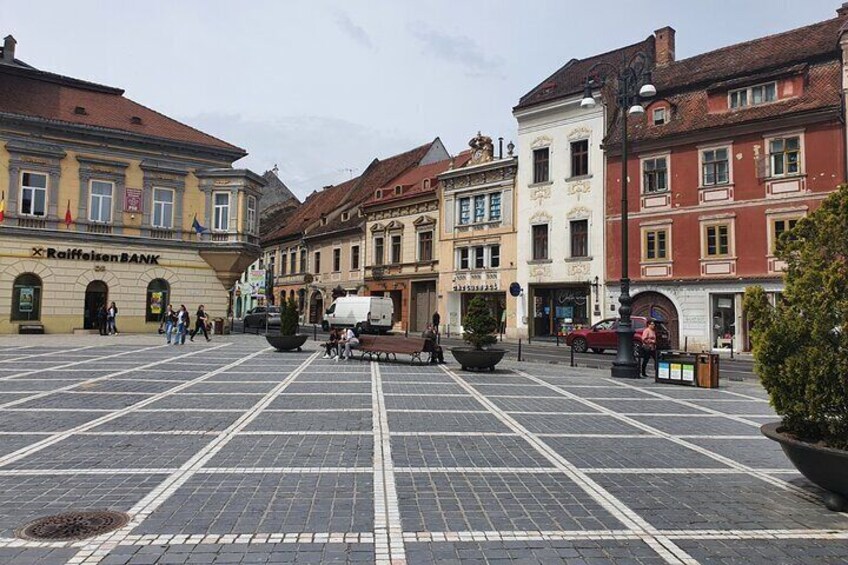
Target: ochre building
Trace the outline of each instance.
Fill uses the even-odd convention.
[[[265,180],[250,171],[233,169],[231,163],[247,154],[244,150],[178,122],[124,97],[122,90],[38,70],[15,58],[15,39],[6,37],[0,57],[0,278],[0,333],[16,333],[23,330],[63,333],[96,329],[98,307],[115,301],[119,312],[117,323],[119,332],[156,332],[166,304],[185,304],[192,313],[201,302],[214,318],[228,314],[228,292],[246,266],[259,256],[257,203]]]

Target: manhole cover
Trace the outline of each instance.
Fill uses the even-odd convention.
[[[82,511],[80,512],[72,512],[41,518],[31,522],[15,532],[17,537],[24,539],[37,541],[44,540],[52,540],[56,541],[80,539],[91,537],[118,529],[128,523],[129,515],[120,512],[106,511]]]

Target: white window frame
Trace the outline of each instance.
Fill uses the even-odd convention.
[[[213,213],[212,231],[214,232],[225,233],[229,231],[230,216],[231,196],[230,192],[218,191],[212,193]],[[226,197],[226,204],[218,204],[217,199],[219,195]]]
[[[487,222],[489,212],[488,207],[488,199],[486,194],[477,194],[472,197],[473,206],[472,207],[472,224],[477,224]],[[482,201],[482,214],[478,220],[477,209],[477,203]]]
[[[500,190],[496,192],[492,192],[487,195],[487,208],[488,220],[494,222],[503,220],[503,194]],[[496,195],[498,198],[498,216],[494,217],[492,214],[492,200]]]
[[[473,213],[472,206],[473,198],[469,196],[464,196],[457,199],[457,225],[465,226],[466,225],[471,225],[473,222]],[[463,202],[468,202],[468,215],[466,221],[463,221],[462,210],[462,206]]]
[[[176,199],[176,192],[174,189],[154,186],[152,198],[151,226],[160,229],[173,229],[174,225],[174,207]],[[166,192],[171,194],[171,198],[170,202],[157,199],[157,194],[161,194]],[[160,220],[159,222],[156,221],[157,209],[159,210]],[[165,212],[169,206],[167,217],[167,221],[161,221],[166,218]]]
[[[651,124],[655,126],[662,125],[668,123],[668,108],[664,106],[660,106],[652,109],[652,120]],[[658,115],[662,118],[658,121]]]
[[[333,255],[332,260],[333,261],[332,266],[332,273],[340,273],[342,269],[343,260],[341,247],[334,247],[332,251]],[[338,253],[338,268],[336,268],[336,256]]]
[[[43,218],[47,217],[49,208],[49,186],[50,178],[48,174],[40,171],[22,170],[20,173],[20,186],[18,211],[19,215],[28,217]],[[28,213],[23,212],[22,207],[24,199],[23,196],[25,189],[32,192],[31,202],[35,203],[35,192],[43,192],[44,196],[44,208],[42,214],[38,214],[31,211]],[[45,181],[45,187],[37,187],[24,185],[23,179],[25,174],[32,175],[38,175],[44,177]]]
[[[246,204],[247,212],[247,232],[252,234],[256,233],[257,229],[256,214],[256,199],[253,195],[248,195]]]
[[[349,267],[351,271],[358,271],[361,267],[362,256],[361,255],[361,246],[358,242],[350,245],[350,252]],[[356,258],[357,263],[354,267],[354,255]],[[356,249],[356,254],[354,254],[354,249]]]
[[[501,248],[500,244],[493,244],[488,247],[489,258],[488,263],[489,268],[495,269],[500,268],[501,260]],[[494,264],[494,258],[497,257],[497,265]],[[497,253],[493,253],[495,249],[497,249]]]
[[[804,175],[806,170],[805,163],[806,154],[805,147],[805,136],[803,131],[796,130],[773,134],[766,137],[764,135],[764,158],[767,159],[768,173],[768,178],[780,178],[795,177]],[[772,158],[771,149],[771,142],[780,139],[785,139],[796,137],[799,139],[799,148],[798,171],[793,173],[785,172],[781,174],[775,174]]]
[[[372,246],[375,266],[382,266],[386,264],[385,257],[386,248],[385,250],[386,236],[382,235],[377,235],[372,238]],[[381,246],[382,248],[380,253],[378,256],[377,249],[377,240],[381,240],[382,245]]]
[[[417,243],[416,258],[417,262],[426,261],[433,261],[435,256],[435,229],[422,229],[416,232]],[[430,258],[425,260],[422,256],[421,251],[422,235],[425,234],[430,234]]]
[[[89,185],[88,220],[93,223],[104,224],[111,224],[113,220],[113,210],[115,194],[115,183],[111,181],[99,179],[90,179]],[[95,194],[94,190],[95,184],[102,186],[109,185],[109,195]],[[103,218],[105,211],[106,219]],[[104,201],[108,204],[104,206]],[[95,218],[95,209],[97,213]]]
[[[753,85],[743,88],[729,90],[727,96],[728,108],[732,111],[775,102],[779,100],[778,84],[776,80]],[[761,89],[764,95],[767,87],[774,85],[774,98],[771,100],[765,100],[755,103],[753,94],[755,89]],[[745,93],[745,104],[733,106],[733,97],[735,94],[738,100],[739,93]]]
[[[394,265],[398,265],[403,263],[403,241],[402,234],[394,233],[396,234],[390,234],[389,239],[390,247],[389,251],[390,259],[390,264]],[[398,256],[396,261],[395,259],[394,253],[395,245],[395,238],[397,238],[398,244]]]
[[[647,196],[657,194],[664,194],[671,193],[672,188],[671,183],[672,174],[671,173],[671,153],[664,153],[662,154],[658,154],[648,155],[640,157],[640,194],[643,196]],[[665,181],[666,185],[665,189],[649,192],[646,190],[645,181],[645,166],[648,161],[653,161],[664,158],[666,166],[666,177]]]
[[[731,143],[727,142],[722,143],[706,145],[698,147],[699,185],[700,188],[707,188],[728,186],[734,184],[733,165],[733,147]],[[727,182],[710,184],[705,184],[704,169],[704,152],[720,150],[724,148],[727,152],[728,170],[728,178]]]
[[[470,270],[471,266],[471,253],[469,247],[462,247],[457,249],[457,259],[456,270]],[[466,264],[463,267],[463,261]]]

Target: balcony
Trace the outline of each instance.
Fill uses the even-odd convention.
[[[17,220],[17,227],[40,229],[45,229],[47,226],[47,222],[46,218],[42,217],[18,217]]]

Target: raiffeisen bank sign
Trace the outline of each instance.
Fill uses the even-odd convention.
[[[155,254],[121,253],[105,253],[95,252],[94,250],[86,251],[80,248],[60,250],[55,248],[33,247],[32,252],[32,258],[84,261],[138,264],[158,265],[161,255]]]

